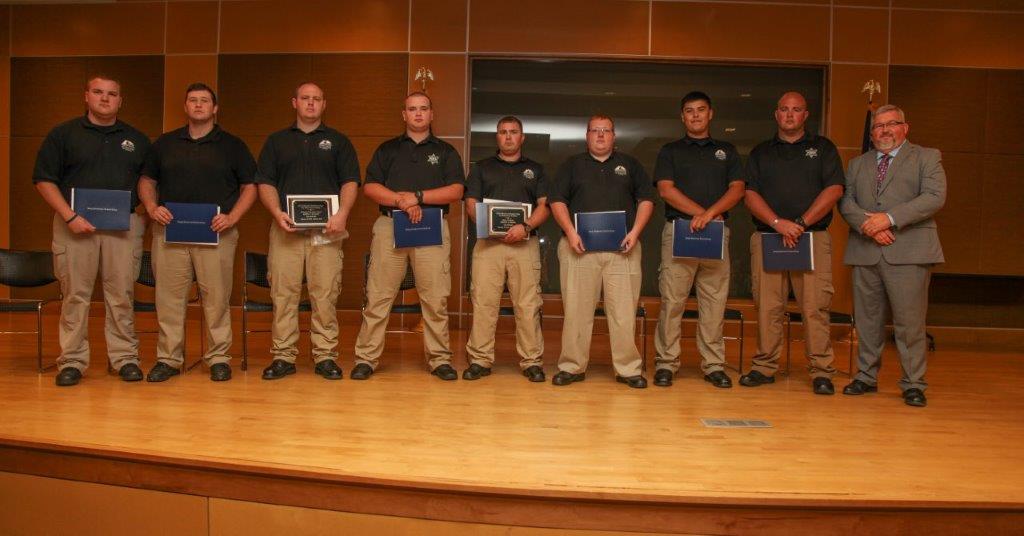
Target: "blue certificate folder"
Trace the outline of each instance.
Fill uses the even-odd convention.
[[[131,192],[127,190],[120,190],[71,188],[71,207],[73,211],[88,220],[97,230],[112,231],[127,231],[130,227],[130,216],[132,212],[131,199]]]
[[[814,271],[813,235],[809,233],[802,233],[795,248],[788,248],[783,244],[782,235],[778,233],[761,233],[762,245],[763,269],[767,271]]]
[[[214,204],[166,202],[165,207],[173,214],[173,219],[165,228],[165,242],[202,245],[218,245],[220,235],[211,228],[213,218],[221,212],[219,206]]]
[[[421,247],[442,245],[442,233],[443,217],[441,208],[422,208],[422,220],[416,224],[411,223],[408,214],[400,210],[393,210],[392,214],[394,234],[394,248]]]
[[[721,261],[724,257],[724,246],[725,224],[723,220],[711,220],[701,231],[691,232],[690,228],[691,220],[680,218],[673,221],[673,257],[684,258],[717,259]]]
[[[621,244],[626,234],[626,211],[610,211],[606,212],[579,212],[575,214],[575,229],[580,236],[586,251],[622,251]]]

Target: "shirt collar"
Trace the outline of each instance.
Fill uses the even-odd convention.
[[[321,121],[316,128],[308,133],[304,132],[298,125],[297,122],[293,122],[289,129],[297,132],[305,134],[310,135],[314,133],[321,132],[325,131],[326,127],[323,121]]]
[[[520,151],[520,156],[518,160],[512,161],[508,161],[500,157],[500,151],[496,151],[494,158],[497,161],[502,164],[512,166],[522,163],[526,162],[528,160]]]
[[[815,135],[809,131],[805,130],[804,135],[796,141],[791,143],[783,140],[778,136],[778,133],[776,133],[772,140],[772,144],[779,145],[796,145],[804,143],[814,141]]]
[[[596,159],[589,151],[585,151],[584,154],[586,158],[593,162],[601,164],[605,164],[611,162],[616,159],[618,152],[614,150],[609,154],[608,158],[603,161]]]
[[[407,132],[403,132],[403,134],[399,137],[403,141],[409,141],[415,145],[428,144],[428,143],[439,144],[440,140],[433,135],[431,130],[427,137],[420,143],[416,143],[411,137],[409,137]]]
[[[113,132],[123,130],[123,123],[119,120],[115,120],[115,124],[107,126],[94,124],[88,118],[88,114],[86,113],[80,118],[80,122],[83,127],[103,132]]]
[[[709,136],[702,138],[693,138],[687,135],[682,138],[685,144],[691,145],[695,145],[703,147],[714,143],[714,140]]]
[[[187,124],[179,130],[178,135],[179,138],[197,143],[202,143],[219,140],[222,132],[222,130],[219,124],[214,124],[213,129],[203,137],[194,140],[190,135],[188,126]]]

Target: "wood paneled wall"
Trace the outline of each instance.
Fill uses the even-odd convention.
[[[437,80],[428,86],[437,110],[436,132],[461,149],[466,149],[468,59],[475,55],[677,59],[683,61],[812,63],[830,67],[826,130],[848,159],[859,151],[864,105],[861,87],[868,78],[882,82],[885,102],[891,65],[988,69],[986,77],[1014,77],[1024,66],[1024,6],[1017,0],[764,0],[731,1],[525,0],[512,4],[497,0],[319,0],[304,2],[242,0],[121,2],[99,5],[47,5],[0,7],[0,64],[0,93],[17,113],[23,98],[49,101],[81,83],[54,76],[32,93],[6,90],[7,58],[69,58],[81,61],[84,56],[163,56],[163,73],[150,73],[125,90],[134,97],[146,84],[161,79],[163,130],[181,124],[181,92],[185,84],[199,78],[223,89],[222,123],[241,134],[256,151],[265,133],[288,122],[287,87],[303,72],[328,84],[330,122],[352,134],[364,165],[376,143],[402,126],[386,114],[404,90],[419,87],[411,75],[422,65],[431,68]],[[35,193],[22,187],[32,151],[0,114],[0,189],[11,197],[0,197],[0,243],[10,237],[10,206],[38,207]],[[952,195],[972,189],[977,176],[964,175],[975,163],[993,177],[1017,165],[1017,157],[993,148],[984,159],[948,159]],[[343,307],[358,307],[362,257],[369,236],[359,236],[372,207],[361,201],[347,254]],[[995,273],[1021,268],[1019,262],[983,257],[961,257],[960,231],[943,225],[950,269]],[[259,249],[269,221],[259,207],[243,226],[243,248]],[[837,310],[850,307],[849,274],[835,254]],[[453,288],[462,289],[462,244],[453,247]],[[962,122],[963,112],[951,107],[930,119],[917,115],[915,121]],[[52,125],[65,116],[46,104],[38,130]],[[844,246],[846,229],[840,220],[833,228],[838,252]],[[33,234],[31,247],[48,247],[48,231]],[[939,86],[910,81],[925,94],[937,95]],[[1006,132],[1016,132],[1021,122],[1001,117]],[[1012,196],[1003,196],[998,214],[1010,213]],[[462,235],[461,214],[454,214],[453,233]],[[993,232],[1013,222],[988,221]],[[1013,95],[991,94],[992,99],[1013,99]],[[1018,136],[992,141],[1012,144]]]

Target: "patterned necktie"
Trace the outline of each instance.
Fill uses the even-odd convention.
[[[881,158],[878,163],[876,178],[876,195],[880,193],[885,176],[891,160],[892,156],[888,154],[884,154]]]

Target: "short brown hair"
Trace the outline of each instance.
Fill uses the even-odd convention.
[[[498,120],[496,127],[500,129],[500,125],[504,123],[516,123],[521,133],[523,130],[523,126],[521,120],[515,116],[511,115],[507,115]]]
[[[422,91],[415,91],[408,94],[405,100],[407,101],[409,98],[416,97],[422,97],[426,98],[431,109],[432,109],[432,101],[429,95]],[[403,103],[403,109],[404,107],[404,101]]]
[[[86,79],[85,86],[85,91],[88,91],[90,85],[92,81],[97,80],[105,80],[113,82],[117,84],[119,92],[121,88],[121,84],[119,80],[113,77],[100,73],[96,73]]]
[[[615,125],[614,120],[610,116],[603,114],[598,113],[591,116],[588,121],[587,126],[588,131],[591,123],[596,120],[605,120],[609,121],[612,125],[612,131],[614,131]]]
[[[189,85],[186,89],[185,94],[187,100],[187,98],[189,93],[196,91],[205,91],[211,94],[211,101],[215,107],[218,103],[217,96],[213,89],[208,85],[202,82],[194,82]]]

